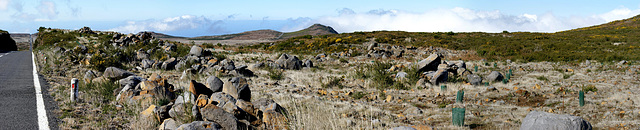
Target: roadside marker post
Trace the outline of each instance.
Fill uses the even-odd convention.
[[[78,80],[77,78],[73,78],[71,81],[70,97],[71,101],[74,102],[75,102],[76,98],[77,98],[78,90]]]

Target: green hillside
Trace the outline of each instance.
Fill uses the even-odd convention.
[[[503,60],[507,59],[527,61],[571,61],[594,60],[605,61],[636,60],[640,59],[640,55],[633,55],[640,53],[640,29],[638,29],[640,15],[632,18],[612,22],[605,24],[553,33],[510,32],[496,33],[470,32],[466,33],[442,32],[435,32],[431,33],[421,32],[386,31],[360,32],[318,36],[305,36],[295,37],[287,40],[281,41],[274,45],[265,45],[265,44],[254,46],[257,48],[261,47],[268,50],[281,51],[289,51],[295,53],[321,53],[346,52],[348,49],[359,50],[363,49],[350,46],[353,45],[363,44],[369,38],[375,38],[378,43],[385,43],[397,45],[424,47],[432,46],[458,50],[472,50],[476,52],[478,56],[492,60]],[[366,51],[359,51],[365,54]]]

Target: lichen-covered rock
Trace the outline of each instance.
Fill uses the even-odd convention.
[[[504,78],[502,74],[500,72],[496,71],[492,71],[487,77],[488,78],[486,78],[488,82],[501,81],[502,81],[503,77]]]
[[[177,124],[175,120],[171,118],[168,118],[167,120],[166,118],[158,128],[160,130],[175,130],[177,128]]]
[[[221,125],[223,129],[232,130],[236,130],[238,127],[237,123],[238,121],[236,117],[232,114],[225,111],[223,109],[212,104],[209,104],[204,107],[199,109],[202,115],[202,116],[205,121],[211,121],[217,123]]]
[[[189,91],[195,95],[198,95],[203,94],[208,96],[212,94],[213,92],[212,90],[208,88],[203,84],[199,83],[194,80],[191,80],[189,88]]]
[[[473,85],[481,85],[482,83],[482,78],[480,76],[473,74],[468,75],[466,76],[467,80],[467,82]]]
[[[591,130],[592,128],[591,124],[587,121],[582,118],[577,116],[567,115],[561,115],[550,113],[535,111],[531,111],[523,120],[519,130]]]
[[[227,83],[224,83],[222,92],[224,92],[232,96],[236,99],[238,99],[239,95],[238,94],[238,89],[246,85],[248,86],[247,81],[245,78],[241,77],[235,77],[228,80]]]
[[[162,63],[161,68],[163,70],[171,70],[175,69],[175,67],[178,62],[176,59],[177,58],[171,58],[167,60]]]
[[[441,59],[439,55],[435,54],[431,54],[430,56],[424,59],[419,62],[418,61],[418,66],[419,72],[432,71],[433,71],[437,70],[438,66],[441,62]]]
[[[116,80],[128,77],[128,76],[135,75],[131,72],[130,72],[123,70],[119,68],[113,67],[109,67],[107,68],[106,68],[103,74],[103,77]]]
[[[442,70],[438,70],[432,78],[430,79],[430,83],[435,84],[433,85],[438,85],[438,84],[447,82],[448,78],[448,74],[447,70],[446,70],[440,69]]]
[[[203,48],[200,47],[196,45],[193,45],[190,50],[189,55],[193,56],[197,56],[198,57],[203,56]]]
[[[186,124],[181,125],[175,130],[223,130],[223,127],[220,125],[214,122],[208,121],[196,121]]]

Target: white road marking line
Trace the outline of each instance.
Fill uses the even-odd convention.
[[[34,77],[34,85],[36,93],[37,112],[39,129],[42,130],[49,130],[48,118],[47,117],[43,99],[41,88],[39,81],[39,78],[37,72],[37,67],[35,63],[34,53],[32,52],[33,73]]]

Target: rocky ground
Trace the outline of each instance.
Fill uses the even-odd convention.
[[[60,105],[59,115],[63,122],[60,127],[64,129],[176,129],[218,128],[229,129],[387,129],[393,128],[438,129],[518,129],[529,121],[524,118],[529,114],[555,117],[565,114],[579,117],[596,129],[636,129],[640,127],[640,109],[635,102],[640,102],[638,72],[640,65],[637,61],[604,62],[592,61],[570,62],[553,62],[487,61],[471,52],[429,47],[407,47],[371,42],[357,46],[358,50],[352,50],[341,53],[310,55],[299,55],[261,50],[252,50],[239,53],[236,46],[210,48],[199,45],[189,45],[189,53],[173,57],[169,55],[160,60],[152,58],[156,51],[171,53],[179,45],[164,41],[151,49],[131,48],[140,43],[159,41],[143,33],[127,35],[115,34],[108,45],[123,50],[130,48],[135,51],[135,59],[128,62],[121,68],[109,67],[99,70],[91,69],[90,57],[70,59],[68,55],[93,55],[91,38],[79,38],[87,41],[74,48],[50,48],[37,51],[39,71],[52,86],[50,90]],[[452,110],[454,108],[466,108],[464,126],[452,126]],[[72,78],[80,79],[80,91],[78,101],[69,100],[69,85]],[[582,89],[585,93],[585,106],[579,106],[578,93]],[[456,95],[460,90],[464,91],[464,101],[456,104]],[[538,115],[534,111],[547,113]],[[78,30],[85,33],[90,30]],[[550,113],[561,115],[544,115]]]

